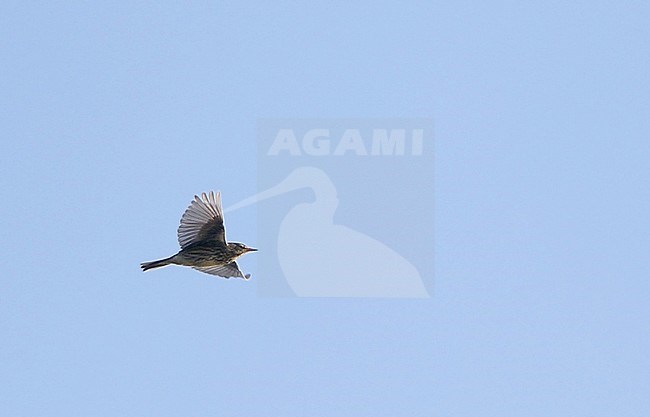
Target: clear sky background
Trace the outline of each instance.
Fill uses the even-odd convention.
[[[310,2],[272,5],[242,1],[50,2],[3,1],[0,5],[0,223],[0,411],[7,416],[635,416],[650,415],[650,336],[649,117],[650,10],[646,2],[466,2]],[[431,300],[259,298],[255,280],[263,277],[250,254],[240,264],[255,276],[251,282],[222,280],[179,267],[143,274],[137,264],[176,252],[177,222],[195,192],[221,188],[226,207],[256,192],[256,120],[262,117],[433,117],[436,128],[436,195],[436,205],[435,284]],[[229,236],[256,245],[255,207],[231,213],[227,219]]]

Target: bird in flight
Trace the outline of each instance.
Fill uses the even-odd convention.
[[[207,195],[203,192],[200,199],[197,195],[183,214],[177,233],[181,250],[176,254],[168,258],[149,262],[145,262],[140,265],[143,271],[172,264],[176,265],[189,266],[202,272],[226,278],[235,277],[246,279],[250,279],[250,274],[243,275],[236,262],[237,258],[248,252],[257,250],[241,243],[226,242],[220,191],[215,193],[211,192]]]

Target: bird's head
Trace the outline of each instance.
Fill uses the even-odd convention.
[[[240,256],[244,254],[245,253],[253,251],[257,251],[257,249],[249,247],[242,243],[235,242],[231,242],[229,243],[228,244],[228,248],[231,253],[235,254],[235,256]]]

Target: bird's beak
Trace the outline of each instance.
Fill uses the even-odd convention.
[[[254,251],[258,251],[258,249],[247,247],[246,248],[246,252]]]
[[[311,182],[302,175],[297,175],[297,170],[295,170],[278,184],[264,191],[262,191],[253,196],[247,198],[229,207],[224,210],[225,213],[239,209],[285,193],[302,188],[312,186]]]

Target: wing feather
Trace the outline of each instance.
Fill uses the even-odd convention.
[[[214,240],[224,245],[226,245],[222,206],[220,192],[215,193],[211,191],[208,195],[202,193],[201,198],[195,195],[193,200],[182,216],[179,228],[177,233],[180,246],[184,248],[199,241],[210,240]]]
[[[250,279],[250,274],[244,275],[239,268],[236,262],[234,261],[228,264],[220,266],[198,267],[192,267],[195,269],[208,274],[215,275],[226,278],[234,277],[246,279]]]

